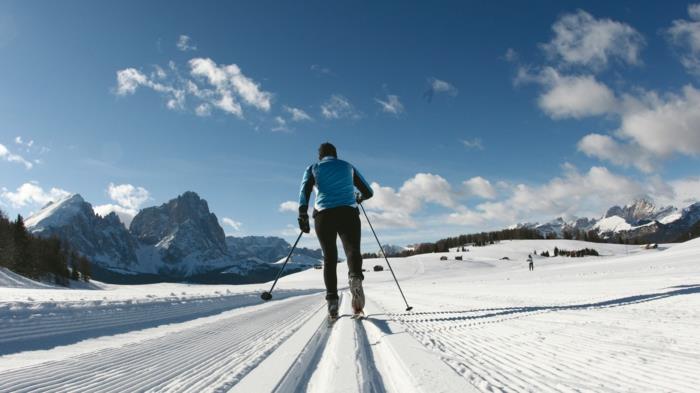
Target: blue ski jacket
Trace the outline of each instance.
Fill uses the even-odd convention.
[[[316,163],[308,167],[304,173],[299,194],[299,214],[307,213],[311,193],[314,188],[316,193],[314,206],[315,210],[320,211],[341,206],[357,207],[355,195],[355,186],[360,192],[363,200],[371,198],[373,194],[371,187],[358,171],[349,163],[331,156],[326,156]]]

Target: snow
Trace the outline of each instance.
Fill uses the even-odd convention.
[[[25,223],[25,227],[31,229],[35,232],[39,232],[48,227],[62,223],[68,220],[68,218],[80,213],[81,211],[81,206],[84,201],[79,194],[72,194],[61,199],[55,202],[52,202],[45,206],[37,213],[26,219]]]
[[[625,221],[625,219],[619,216],[611,216],[602,219],[595,224],[594,228],[599,230],[600,233],[605,233],[610,232],[617,233],[615,232],[626,231],[632,229],[631,225]]]
[[[117,285],[96,284],[95,289],[67,289],[36,283],[0,269],[0,391],[79,391],[400,392],[619,391],[695,392],[700,380],[700,337],[696,334],[700,319],[700,239],[680,244],[662,245],[654,250],[615,244],[588,243],[572,240],[507,241],[484,247],[469,247],[469,252],[436,253],[389,260],[414,311],[407,312],[384,259],[366,260],[364,266],[385,265],[385,272],[366,271],[367,320],[349,320],[349,295],[346,290],[347,265],[338,264],[342,317],[330,328],[326,323],[321,270],[308,270],[280,278],[270,302],[264,303],[257,296],[272,283],[247,285],[189,285],[185,284]],[[535,272],[527,271],[526,255],[556,248],[571,250],[594,247],[603,256],[578,258],[534,256]]]
[[[665,224],[669,224],[680,219],[683,215],[682,212],[675,212],[670,214],[669,214],[659,220],[660,223]]]

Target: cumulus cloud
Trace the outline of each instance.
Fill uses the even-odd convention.
[[[93,206],[94,213],[102,217],[109,215],[111,213],[115,213],[121,222],[128,228],[131,222],[135,216],[138,212],[138,211],[115,204],[108,203],[108,204],[99,205]]]
[[[593,133],[587,135],[578,142],[578,149],[587,155],[625,167],[633,166],[646,173],[652,172],[655,168],[654,157],[637,145],[630,143],[625,144],[617,141],[611,136]]]
[[[442,176],[431,174],[419,174],[409,179],[398,189],[371,183],[375,196],[364,203],[372,222],[378,226],[397,228],[415,228],[420,226],[441,225],[447,224],[470,227],[478,230],[502,228],[519,222],[530,221],[547,221],[559,216],[568,217],[600,217],[610,206],[625,204],[641,196],[648,196],[660,203],[683,207],[700,200],[700,177],[688,178],[666,181],[659,176],[636,179],[612,172],[606,167],[594,166],[583,172],[570,164],[564,164],[561,174],[543,183],[533,184],[497,182],[496,187],[487,179],[477,176],[462,182],[461,187],[452,187]],[[428,203],[443,207],[447,212],[435,213],[425,208]],[[487,200],[470,205],[466,203],[473,195]]]
[[[291,117],[291,120],[295,122],[308,121],[309,121],[313,120],[311,116],[307,114],[304,110],[298,108],[287,106],[283,106],[283,110],[288,113]]]
[[[553,59],[559,60],[564,65],[589,67],[595,69],[601,69],[607,66],[610,61],[615,60],[625,63],[635,65],[641,64],[640,53],[645,45],[644,37],[636,30],[627,24],[609,19],[603,18],[597,19],[587,12],[579,9],[577,12],[563,15],[553,24],[552,29],[554,35],[550,42],[541,45],[545,52]]]
[[[480,176],[477,176],[463,182],[463,185],[469,195],[474,195],[486,199],[492,199],[496,197],[497,193],[495,189],[490,182],[490,181]]]
[[[297,213],[298,211],[299,206],[298,202],[292,201],[285,201],[280,204],[279,209],[280,212],[290,212]]]
[[[287,121],[283,118],[279,116],[276,116],[273,120],[274,124],[275,124],[271,130],[275,132],[290,132],[290,130],[287,126]]]
[[[700,155],[700,90],[688,85],[682,89],[682,93],[661,95],[655,92],[642,92],[635,95],[624,95],[618,114],[621,123],[614,132],[614,136],[608,136],[592,133],[584,137],[578,144],[579,150],[590,156],[622,166],[633,166],[646,173],[656,170],[660,161],[678,154],[694,157]]]
[[[13,153],[4,145],[0,143],[0,160],[12,163],[17,163],[25,166],[28,170],[33,168],[33,163],[26,159],[22,156],[18,154]]]
[[[321,105],[321,113],[324,118],[329,119],[341,119],[345,118],[356,119],[360,117],[360,113],[353,106],[348,99],[343,96],[338,94],[334,94]]]
[[[404,182],[402,186],[397,190],[391,187],[382,186],[375,182],[371,184],[374,193],[374,197],[364,202],[364,206],[371,212],[370,216],[376,218],[380,226],[393,226],[412,227],[416,225],[412,215],[420,210],[425,203],[432,203],[443,207],[454,208],[459,205],[456,200],[457,194],[446,180],[440,176],[428,173],[418,173],[412,178]]]
[[[184,52],[189,51],[193,51],[197,49],[197,46],[192,42],[191,38],[187,35],[180,35],[177,40],[176,45],[177,49]]]
[[[700,76],[700,4],[692,4],[688,6],[688,13],[691,20],[677,20],[673,21],[671,26],[666,31],[666,35],[673,46],[678,50],[681,63],[690,73]]]
[[[384,101],[375,97],[375,101],[381,106],[383,112],[389,113],[394,115],[398,115],[404,112],[404,106],[400,101],[398,96],[389,94]]]
[[[117,185],[110,183],[107,190],[110,198],[118,203],[118,204],[127,208],[137,209],[141,207],[144,203],[150,199],[150,194],[144,187],[136,187],[130,184],[123,184]]]
[[[534,82],[544,87],[544,92],[538,97],[538,104],[545,113],[554,119],[571,118],[579,119],[584,117],[615,113],[618,105],[615,95],[606,85],[590,75],[563,75],[551,67],[546,67],[537,73],[521,67],[515,80],[515,84]]]
[[[71,194],[67,191],[59,188],[52,188],[49,190],[45,190],[40,186],[38,182],[28,182],[23,184],[13,192],[3,187],[0,193],[0,198],[1,198],[15,208],[20,208],[28,206],[33,207],[40,207],[50,202],[54,202]]]
[[[480,150],[484,150],[484,147],[480,138],[473,138],[471,139],[465,139],[461,141],[465,148],[469,149]]]
[[[103,217],[112,212],[116,213],[122,222],[128,227],[135,216],[140,210],[142,205],[151,199],[149,191],[142,187],[137,187],[130,184],[123,184],[117,185],[110,183],[107,189],[108,196],[117,204],[110,203],[96,206],[93,209],[95,213]]]
[[[239,232],[242,228],[243,223],[234,220],[234,219],[227,217],[223,217],[221,221],[225,225],[231,227],[234,231]]]
[[[423,97],[430,103],[436,94],[446,94],[450,96],[454,96],[458,95],[458,89],[450,83],[446,81],[435,78],[428,78],[428,89],[424,92]]]
[[[195,104],[194,111],[197,116],[209,116],[214,107],[226,113],[239,117],[243,117],[243,110],[241,102],[262,111],[266,112],[270,110],[272,103],[272,94],[261,89],[255,81],[243,74],[237,64],[219,65],[209,58],[192,58],[188,63],[190,79],[181,76],[175,64],[171,61],[168,65],[170,72],[166,72],[162,67],[156,67],[154,72],[150,75],[134,68],[128,68],[117,71],[117,85],[114,92],[120,96],[127,96],[133,94],[142,86],[158,92],[166,98],[166,105],[169,109],[180,110],[185,109],[186,100],[189,96]]]

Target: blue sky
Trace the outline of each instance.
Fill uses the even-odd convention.
[[[373,183],[378,196],[366,205],[387,242],[402,244],[559,216],[600,215],[609,205],[647,194],[661,204],[687,205],[700,195],[697,155],[700,151],[700,7],[687,2],[504,2],[495,4],[338,2],[280,3],[122,2],[114,4],[77,1],[68,3],[8,1],[0,5],[0,208],[12,215],[34,212],[50,199],[77,192],[103,212],[117,209],[125,220],[139,208],[159,204],[189,189],[206,199],[228,233],[294,236],[296,217],[291,210],[304,168],[314,161],[318,144],[329,141]]]

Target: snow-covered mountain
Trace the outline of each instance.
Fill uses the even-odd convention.
[[[147,282],[193,280],[211,283],[222,282],[232,283],[264,280],[276,274],[277,268],[272,265],[288,253],[291,245],[283,239],[275,237],[226,237],[215,215],[209,211],[208,203],[193,192],[185,193],[159,206],[146,208],[140,211],[132,221],[128,230],[113,212],[103,218],[94,213],[92,206],[79,195],[75,194],[48,205],[25,221],[28,231],[41,236],[57,236],[77,251],[94,262],[95,278],[106,281],[127,282]],[[320,250],[298,249],[292,259],[303,260],[308,262],[291,266],[290,273],[312,265],[322,258]]]
[[[89,257],[96,264],[124,270],[133,270],[138,269],[139,262],[136,255],[137,243],[116,215],[112,213],[102,217],[94,213],[92,205],[84,200],[79,194],[74,194],[47,205],[38,212],[25,220],[25,225],[29,231],[40,236],[49,237],[55,236],[68,242],[72,248]]]
[[[652,242],[671,242],[677,240],[695,224],[700,220],[700,203],[696,203],[683,209],[670,206],[657,207],[649,198],[640,198],[625,206],[614,206],[608,209],[601,218],[575,218],[567,221],[560,217],[545,223],[529,223],[519,224],[515,227],[524,227],[538,230],[543,236],[562,238],[568,233],[574,234],[580,231],[587,232],[593,230],[603,239],[614,239],[619,238]]]

